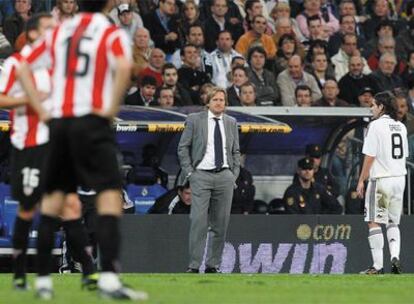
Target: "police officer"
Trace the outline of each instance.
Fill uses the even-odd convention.
[[[322,185],[314,182],[314,163],[312,159],[308,157],[298,160],[297,176],[292,185],[286,189],[283,200],[284,201],[285,209],[287,214],[320,214],[324,213],[331,214],[342,214],[342,207],[333,195]]]
[[[310,144],[306,146],[305,151],[306,156],[313,160],[314,168],[314,180],[315,182],[325,186],[329,192],[331,192],[336,198],[339,194],[339,188],[329,170],[320,166],[321,164],[322,150],[320,145],[314,144]]]

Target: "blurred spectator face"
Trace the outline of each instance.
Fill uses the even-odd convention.
[[[374,8],[374,14],[380,17],[387,17],[389,13],[389,8],[387,0],[376,0],[375,3]]]
[[[301,58],[297,55],[293,55],[289,60],[288,65],[288,69],[290,76],[294,79],[301,79],[303,75],[303,70]]]
[[[248,14],[252,19],[255,16],[264,14],[263,13],[263,5],[259,2],[255,2],[250,9],[247,10]]]
[[[251,67],[255,70],[262,70],[265,64],[265,60],[266,60],[265,56],[261,53],[257,52],[255,52],[251,55],[251,59],[250,61]]]
[[[358,96],[359,105],[362,107],[371,107],[371,106],[373,102],[373,95],[369,92],[367,92],[363,94]]]
[[[394,53],[395,49],[395,41],[394,41],[390,39],[386,39],[385,41],[379,43],[378,46],[378,50],[380,54],[383,54],[387,52]]]
[[[276,9],[274,10],[274,14],[272,14],[272,18],[275,20],[279,19],[280,18],[290,18],[290,16],[291,12],[290,7],[287,3],[281,2],[280,2],[276,4]]]
[[[285,39],[282,44],[282,50],[285,55],[289,55],[290,56],[294,53],[295,49],[295,42],[289,39]]]
[[[297,105],[301,107],[310,107],[312,103],[312,99],[309,90],[298,90],[297,92],[296,101]]]
[[[158,101],[160,105],[160,107],[165,108],[170,108],[174,106],[174,98],[173,91],[170,89],[161,89]]]
[[[246,60],[244,58],[238,57],[240,58],[236,58],[232,63],[232,66],[231,67],[233,68],[237,66],[245,66],[246,64]]]
[[[149,64],[153,67],[158,70],[162,68],[162,67],[165,63],[165,54],[159,49],[153,49],[150,56],[149,60]]]
[[[355,6],[353,2],[345,2],[340,4],[340,15],[343,16],[347,15],[356,16],[356,11]]]
[[[387,75],[391,75],[393,72],[397,63],[395,58],[396,57],[392,55],[387,53],[383,55],[382,56],[379,63],[379,68],[382,72],[383,74]]]
[[[283,35],[284,34],[290,34],[293,32],[290,19],[289,18],[281,17],[282,18],[278,19],[276,30],[277,34],[279,35],[279,37]]]
[[[321,46],[318,45],[314,47],[312,51],[313,51],[313,55],[324,54],[325,54],[325,49]]]
[[[213,84],[207,83],[203,85],[202,86],[200,90],[200,98],[202,102],[203,105],[206,105],[208,102],[208,95],[209,91],[213,86]]]
[[[178,194],[182,202],[186,205],[191,205],[191,188],[185,188],[181,190],[181,189],[178,190]]]
[[[320,10],[321,3],[320,0],[305,0],[304,2],[304,6],[306,10],[312,11],[316,11]]]
[[[313,173],[317,171],[317,169],[318,171],[321,163],[321,157],[310,157],[313,161],[314,169]]]
[[[351,75],[357,76],[361,75],[363,70],[364,64],[361,57],[359,56],[353,56],[350,58],[349,65],[349,71]]]
[[[31,1],[29,0],[16,0],[15,3],[15,7],[16,13],[20,15],[24,15],[28,14],[31,8]]]
[[[132,11],[126,11],[120,14],[119,13],[119,18],[121,25],[128,26],[132,24],[133,16],[133,15]]]
[[[212,14],[220,18],[224,18],[228,10],[228,6],[227,5],[226,0],[215,0],[211,8]]]
[[[149,43],[150,39],[149,33],[146,29],[142,28],[140,28],[135,32],[134,39],[135,45],[140,49],[146,49],[149,47]]]
[[[324,72],[327,70],[328,64],[327,59],[325,54],[318,54],[320,55],[315,55],[313,60],[312,65],[315,71],[320,72]]]
[[[314,176],[314,169],[306,169],[298,168],[297,171],[298,177],[303,180],[303,181],[308,182],[312,180]]]
[[[256,105],[255,100],[256,102],[256,94],[254,89],[253,86],[249,85],[247,85],[240,88],[240,101],[242,106],[254,106]]]
[[[328,100],[335,100],[337,97],[339,93],[339,91],[338,86],[336,82],[332,80],[327,80],[324,84],[322,91],[324,98]]]
[[[265,18],[263,17],[256,17],[254,21],[253,21],[251,25],[254,32],[255,32],[260,35],[264,34],[264,31],[265,33],[267,23]]]
[[[342,18],[342,21],[340,25],[340,29],[342,33],[355,33],[356,26],[355,22],[354,17],[350,16],[346,16]]]
[[[388,26],[381,26],[377,32],[377,36],[380,38],[387,37],[393,37],[394,33],[394,32],[393,28],[387,25]]]
[[[406,98],[399,96],[398,98],[397,96],[395,103],[397,111],[397,119],[401,121],[405,118],[408,112],[408,107]]]
[[[178,80],[178,76],[177,71],[176,69],[166,69],[164,72],[163,76],[162,76],[164,84],[169,85],[167,86],[173,87],[175,86]]]
[[[72,14],[76,12],[76,2],[73,0],[63,0],[59,2],[59,7],[62,12],[62,13],[67,14]]]
[[[197,9],[194,3],[190,2],[189,2],[184,5],[184,14],[187,20],[192,21],[196,19],[198,14]]]
[[[193,44],[198,47],[202,47],[204,44],[204,36],[202,28],[197,26],[198,27],[191,27],[188,36],[188,43]]]
[[[188,66],[195,68],[199,66],[200,62],[200,58],[199,51],[193,46],[186,46],[184,50],[184,56],[182,56],[183,63]]]
[[[356,36],[345,36],[344,41],[344,42],[342,45],[342,49],[348,56],[352,56],[356,52],[357,48],[357,41]]]
[[[155,86],[148,84],[142,87],[141,86],[140,92],[141,90],[141,95],[146,99],[144,100],[149,100],[153,99],[155,94],[156,88]]]
[[[159,7],[161,12],[168,16],[171,16],[175,14],[176,9],[176,5],[175,0],[165,0],[159,2]]]
[[[233,80],[233,84],[237,87],[239,87],[243,84],[248,81],[248,78],[244,70],[240,69],[235,69],[232,76]]]
[[[222,32],[218,37],[217,43],[217,47],[221,52],[226,53],[230,52],[232,50],[233,42],[231,35],[229,32]]]
[[[314,39],[318,39],[323,37],[323,29],[322,24],[320,19],[316,19],[318,20],[311,20],[308,27],[309,31],[310,37]],[[310,0],[312,1],[314,0]]]
[[[409,61],[407,63],[409,67],[409,68],[414,69],[414,53],[412,53],[409,58]]]

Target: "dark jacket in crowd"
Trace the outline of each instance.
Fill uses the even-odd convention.
[[[154,204],[148,211],[149,214],[168,214],[171,207],[172,211],[172,214],[190,214],[191,206],[184,204],[179,197],[177,189],[173,189],[168,191],[156,200]]]
[[[255,187],[253,184],[253,178],[251,173],[246,169],[240,166],[240,172],[236,182],[237,187],[234,191],[231,212],[235,214],[252,213],[254,205]]]
[[[180,83],[187,89],[191,96],[192,102],[194,104],[200,104],[200,97],[199,90],[203,84],[210,82],[210,77],[206,72],[189,67],[184,65],[178,71],[178,78]],[[198,87],[198,89],[194,90],[193,87]]]
[[[381,70],[377,70],[370,75],[375,81],[377,85],[377,89],[378,87],[381,91],[385,91],[387,90],[391,91],[396,88],[400,88],[404,85],[400,76],[395,74],[391,74],[390,76],[385,75]]]
[[[145,102],[141,94],[140,95],[140,90],[138,90],[132,94],[128,95],[125,99],[125,104],[128,105],[150,106],[157,106],[159,105],[155,98],[154,98],[150,101]]]
[[[10,43],[13,49],[14,49],[15,42],[20,34],[23,32],[25,26],[25,22],[21,16],[16,13],[15,13],[5,19],[4,22],[3,28],[3,32],[7,39]]]
[[[332,107],[324,97],[322,97],[322,98],[314,102],[313,106],[320,107]],[[334,106],[337,107],[349,107],[350,105],[345,101],[341,99],[337,98]]]
[[[340,92],[338,97],[346,101],[350,104],[359,106],[358,96],[360,91],[365,87],[370,87],[377,93],[377,84],[375,80],[371,76],[363,75],[359,78],[355,78],[348,73],[342,77],[338,83],[338,85]]]
[[[230,106],[241,106],[239,95],[237,94],[236,89],[233,84],[231,87],[227,88],[228,104]]]
[[[251,82],[255,85],[256,89],[256,104],[259,106],[265,106],[280,105],[280,91],[275,77],[273,73],[265,69],[263,70],[262,79],[260,79],[258,75],[252,69],[248,69],[248,77]]]
[[[204,30],[205,34],[205,47],[206,51],[211,52],[217,48],[216,41],[220,32],[220,27],[214,19],[214,18],[210,16],[205,21],[203,25]],[[243,28],[241,24],[233,25],[226,19],[224,27],[225,29],[231,32],[233,40],[237,41],[244,32]]]

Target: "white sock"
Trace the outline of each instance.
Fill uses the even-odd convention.
[[[49,276],[38,276],[35,281],[35,289],[39,290],[40,289],[53,289],[53,283],[51,277],[51,276],[47,275]]]
[[[399,259],[401,241],[399,225],[395,224],[392,223],[387,225],[387,236],[389,247],[391,259],[395,258]]]
[[[119,279],[118,275],[112,272],[103,272],[99,274],[98,287],[101,289],[108,291],[113,291],[120,288],[122,285]]]
[[[373,267],[378,270],[382,269],[383,267],[383,254],[384,240],[381,227],[377,227],[373,228],[369,228],[369,236],[368,238],[371,251],[373,260]]]

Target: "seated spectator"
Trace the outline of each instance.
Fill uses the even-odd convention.
[[[140,85],[138,90],[132,94],[128,95],[125,100],[125,104],[128,105],[151,106],[157,106],[158,104],[154,97],[156,92],[157,84],[156,79],[151,76],[145,76],[140,80]]]
[[[236,51],[246,57],[252,48],[256,47],[260,47],[264,49],[266,54],[267,59],[272,59],[275,57],[277,49],[273,40],[271,36],[264,33],[266,28],[266,19],[262,15],[258,15],[253,18],[252,25],[252,29],[241,36],[237,42],[235,47]]]
[[[324,213],[329,214],[342,214],[342,207],[333,195],[322,185],[313,181],[314,175],[314,167],[312,159],[308,158],[298,160],[297,177],[293,182],[286,190],[283,198],[286,214],[320,214]]]
[[[358,102],[360,107],[365,107],[370,108],[372,105],[373,100],[374,102],[374,97],[375,93],[373,89],[369,87],[365,87],[361,89],[358,94]]]
[[[261,47],[257,46],[250,49],[248,56],[248,60],[250,67],[248,70],[248,75],[249,79],[256,87],[257,105],[266,106],[278,105],[280,102],[280,97],[279,88],[277,84],[274,76],[271,72],[264,68],[266,60],[266,51]]]
[[[318,16],[312,16],[308,18],[307,19],[307,23],[309,30],[309,38],[305,41],[302,43],[306,46],[304,47],[307,48],[316,40],[321,40],[326,42],[327,44],[329,37],[329,36],[323,29],[321,18]]]
[[[401,32],[399,35],[396,39],[397,43],[396,42],[397,48],[397,53],[400,53],[401,48],[403,51],[400,56],[400,58],[404,58],[401,56],[407,56],[414,51],[414,18],[411,18],[409,22],[408,21],[408,26],[406,30]],[[414,4],[414,1],[411,2]]]
[[[360,91],[364,88],[369,87],[373,92],[375,94],[377,90],[377,85],[375,80],[371,77],[363,74],[364,64],[365,64],[363,58],[359,55],[355,56],[351,56],[349,60],[349,72],[341,78],[338,84],[340,92],[338,97],[353,105],[359,105],[358,97]]]
[[[331,58],[332,63],[335,67],[335,76],[338,82],[345,74],[347,74],[349,70],[349,59],[353,56],[358,56],[361,54],[357,48],[357,37],[353,34],[347,34],[343,36],[340,51],[339,49],[338,53]],[[363,73],[366,74],[372,73],[366,62],[363,58],[364,63],[363,68]]]
[[[175,106],[174,100],[174,96],[173,91],[171,88],[164,86],[159,89],[158,105],[162,108],[167,109],[169,109]]]
[[[407,64],[405,68],[405,69],[401,75],[401,77],[403,81],[405,86],[409,85],[408,84],[409,79],[414,76],[414,48],[412,51],[408,52],[407,60]]]
[[[6,18],[10,16],[14,13],[13,2],[14,1],[7,0],[3,0],[0,8],[0,24],[3,25]]]
[[[200,89],[200,104],[203,105],[207,105],[208,101],[208,93],[210,89],[214,87],[215,86],[211,83],[205,83]]]
[[[249,81],[247,69],[243,66],[237,66],[232,69],[231,83],[233,84],[227,89],[228,102],[229,106],[239,106],[241,105],[240,100],[240,87],[245,83]]]
[[[350,105],[345,101],[343,100],[338,98],[339,91],[338,86],[338,85],[335,79],[327,79],[324,84],[323,86],[322,93],[322,98],[314,102],[313,106],[324,107],[347,107]]]
[[[183,186],[179,186],[167,192],[160,197],[156,199],[154,204],[148,211],[149,214],[169,214],[167,215],[176,214],[189,214],[191,209],[191,189],[188,183]]]
[[[289,34],[285,34],[280,37],[280,38],[278,42],[278,50],[276,54],[276,57],[274,61],[274,68],[273,68],[275,76],[277,77],[281,72],[287,68],[288,64],[288,60],[295,54],[297,54],[297,48],[295,40],[293,36]]]
[[[134,35],[138,28],[142,28],[143,26],[143,22],[139,14],[133,12],[132,6],[127,3],[123,3],[117,6],[117,17],[119,17],[115,19],[115,23],[121,28],[125,30],[128,35],[131,39],[131,41],[133,41]]]
[[[327,79],[332,78],[336,77],[335,76],[332,70],[328,69],[329,65],[328,59],[326,54],[317,54],[313,56],[312,65],[312,71],[310,72],[315,78],[317,82],[320,89],[322,90],[323,87]]]
[[[298,42],[302,42],[306,39],[303,35],[299,28],[297,21],[293,18],[291,18],[291,11],[289,3],[290,2],[278,1],[277,2],[270,12],[270,17],[271,17],[270,21],[274,28],[273,32],[280,37],[280,33],[281,27],[277,25],[279,21],[284,18],[288,18],[290,21],[289,29],[289,33],[293,33]],[[276,42],[277,45],[277,41]]]
[[[3,33],[9,42],[13,49],[15,48],[15,43],[18,37],[24,30],[25,25],[27,21],[31,15],[31,0],[16,0],[14,6],[15,12],[4,20],[3,29]]]
[[[322,97],[322,95],[317,83],[314,77],[308,73],[304,71],[303,63],[301,57],[296,54],[289,59],[288,66],[286,70],[279,74],[277,81],[278,86],[280,89],[280,94],[282,98],[282,106],[294,106],[296,103],[295,90],[298,85],[306,85],[311,88],[312,92],[312,100],[314,101]]]
[[[136,80],[138,76],[141,71],[149,66],[149,60],[152,50],[150,46],[150,35],[148,30],[144,28],[138,28],[135,33],[133,41],[133,47],[132,51],[133,59],[132,78]]]
[[[245,15],[243,22],[243,31],[246,32],[250,31],[252,28],[253,21],[255,17],[259,15],[264,16],[265,20],[269,20],[269,16],[265,5],[263,0],[247,0],[244,5],[244,9]],[[269,21],[266,24],[265,33],[269,35],[271,35],[274,33],[271,25]]]
[[[378,42],[378,46],[376,50],[368,57],[367,62],[371,70],[374,71],[378,69],[379,61],[379,57],[380,59],[381,55],[387,52],[391,53],[396,54],[395,49],[396,49],[395,44],[395,39],[391,37],[382,37]],[[397,56],[396,55],[398,63],[395,68],[394,73],[399,74],[400,74],[404,71],[405,67],[405,63],[403,61],[399,60]]]
[[[339,6],[339,16],[344,16],[348,15],[353,16],[356,22],[356,32],[357,36],[364,36],[364,37],[366,41],[366,38],[362,27],[364,23],[368,18],[367,16],[362,14],[362,5],[360,1],[348,0],[341,0]]]
[[[295,88],[295,92],[296,106],[301,107],[311,107],[312,105],[312,92],[310,88],[306,85],[299,85]]]
[[[244,214],[246,215],[252,213],[253,209],[254,200],[255,194],[255,187],[253,183],[253,179],[252,175],[248,170],[241,166],[239,175],[236,181],[237,186],[234,191],[231,209],[231,214]]]
[[[407,83],[407,87],[408,91],[407,96],[407,101],[410,113],[414,114],[414,75],[412,75],[408,78]]]
[[[396,94],[395,105],[397,112],[397,119],[403,123],[406,126],[407,130],[407,135],[409,136],[414,133],[414,114],[409,113],[407,98],[402,94]]]
[[[325,54],[328,60],[327,74],[332,75],[336,72],[334,72],[334,67],[331,62],[330,57],[328,53],[327,46],[327,42],[323,40],[317,39],[318,40],[313,40],[309,46],[304,62],[304,66],[305,71],[312,74],[313,70],[313,68],[312,64],[314,59],[316,55],[323,54]]]
[[[178,21],[178,30],[180,37],[186,37],[189,35],[189,31],[192,25],[199,24],[200,24],[200,19],[199,21],[200,13],[199,7],[194,0],[186,0],[181,7],[180,10],[181,11],[180,18]],[[191,42],[187,40],[187,43],[193,43],[195,42]]]
[[[254,84],[250,82],[245,82],[247,83],[242,84],[240,88],[240,102],[241,106],[249,107],[254,106],[256,106],[256,91],[255,86]]]
[[[62,23],[64,20],[72,18],[76,13],[77,13],[78,9],[77,1],[73,0],[57,0],[56,2],[56,6],[53,8],[51,13],[54,18],[58,24]]]
[[[400,77],[394,73],[395,68],[397,64],[396,56],[391,53],[384,53],[380,58],[379,65],[379,69],[372,73],[371,76],[375,81],[377,85],[377,87],[384,91],[388,90],[391,91],[394,89],[402,87],[403,83]]]
[[[162,69],[165,63],[165,58],[166,58],[165,54],[161,49],[155,48],[151,50],[151,51],[149,59],[148,66],[142,70],[139,74],[138,79],[138,81],[145,76],[151,76],[155,78],[157,82],[157,87],[161,86],[163,82],[162,77]]]
[[[280,42],[280,38],[285,35],[289,35],[293,40],[298,54],[302,56],[302,58],[305,54],[305,50],[303,45],[299,39],[297,37],[293,29],[292,25],[292,21],[293,19],[286,17],[282,17],[277,20],[276,25],[276,31],[274,35],[271,37],[273,38],[278,50],[280,49],[279,42]]]
[[[164,83],[164,86],[171,88],[173,90],[175,103],[176,106],[184,106],[193,105],[190,93],[185,87],[178,82],[178,73],[176,67],[170,63],[166,63],[162,69],[162,79]]]

